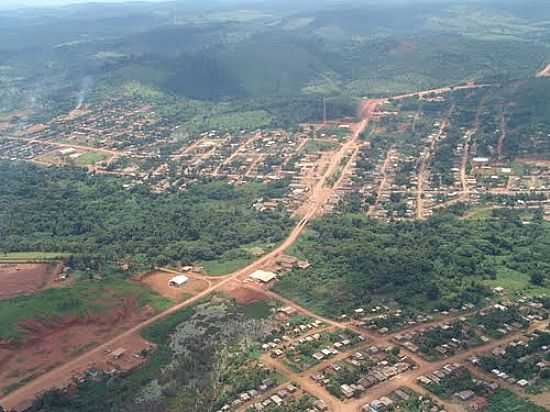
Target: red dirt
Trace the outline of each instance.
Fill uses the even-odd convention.
[[[97,315],[86,315],[82,317],[73,316],[45,321],[30,321],[23,323],[21,327],[27,338],[24,344],[15,344],[0,346],[0,393],[11,387],[42,374],[55,367],[65,363],[69,359],[89,350],[130,327],[139,323],[152,316],[151,309],[138,310],[135,303],[129,299],[120,303],[110,311]],[[96,363],[102,358],[97,356],[81,367],[87,369],[89,363]],[[67,377],[69,381],[72,375]]]
[[[550,165],[550,161],[547,157],[534,155],[529,157],[516,158],[515,160],[517,163],[531,165],[543,167],[549,167]]]
[[[140,281],[142,283],[161,295],[174,301],[178,302],[185,298],[189,298],[189,294],[193,296],[207,289],[210,285],[208,280],[196,277],[191,274],[186,274],[190,280],[186,284],[179,288],[169,286],[169,280],[175,276],[174,274],[163,271],[154,271],[144,276]]]
[[[237,303],[242,304],[247,304],[268,299],[268,296],[260,290],[243,287],[238,287],[230,290],[229,287],[226,291],[229,296],[234,299]]]
[[[60,264],[56,265],[44,264],[0,264],[0,300],[12,298],[21,295],[34,293],[48,286],[56,277],[62,267]]]

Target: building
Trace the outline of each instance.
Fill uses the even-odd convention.
[[[488,406],[488,402],[486,398],[482,397],[477,397],[470,401],[469,403],[469,407],[474,411],[481,411],[485,410]]]
[[[250,276],[251,279],[258,281],[262,283],[268,283],[277,278],[277,276],[275,273],[262,270],[258,270],[253,273]]]
[[[115,350],[111,353],[111,355],[114,359],[118,359],[122,357],[126,353],[126,349],[124,348],[119,348]]]
[[[179,275],[174,277],[169,281],[169,286],[174,287],[180,287],[182,286],[189,281],[189,278],[187,276],[183,275]]]

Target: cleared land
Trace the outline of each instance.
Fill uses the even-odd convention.
[[[174,287],[169,285],[169,281],[176,275],[163,271],[154,271],[144,276],[141,280],[141,282],[159,294],[174,301],[178,302],[203,291],[210,286],[210,282],[205,279],[201,279],[197,277],[192,277],[192,275],[185,275],[189,277],[189,281],[180,287]]]
[[[22,295],[31,294],[43,289],[52,283],[60,271],[62,265],[53,263],[51,264],[24,264],[6,263],[0,265],[0,300],[7,299]]]
[[[6,342],[0,344],[0,362],[3,366],[0,370],[0,393],[5,394],[23,385],[29,381],[64,363],[69,359],[79,355],[115,336],[121,331],[140,323],[153,315],[153,310],[149,307],[140,308],[134,300],[128,299],[117,304],[109,310],[96,314],[88,313],[82,316],[76,315],[67,316],[56,319],[26,321],[19,325],[19,329],[25,334],[26,339],[23,344],[18,344]],[[87,363],[81,366],[85,369],[94,364],[99,360],[107,357],[99,353],[96,357],[89,359]],[[123,341],[116,347],[126,345]]]

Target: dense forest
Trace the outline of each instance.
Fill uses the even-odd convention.
[[[381,223],[356,215],[331,216],[314,222],[310,232],[295,247],[295,252],[305,256],[312,262],[312,268],[305,271],[295,271],[283,278],[276,288],[281,293],[325,314],[343,313],[364,305],[393,301],[414,309],[459,307],[465,303],[479,303],[492,292],[482,281],[496,278],[499,270],[510,270],[529,274],[536,283],[543,284],[550,269],[550,227],[542,219],[542,214],[537,214],[532,224],[525,225],[514,211],[496,211],[493,219],[478,221],[461,220],[451,215],[442,215],[423,222]]]
[[[0,253],[33,251],[42,252],[58,252],[68,255],[70,264],[80,268],[103,269],[128,262],[131,271],[176,262],[187,263],[218,258],[230,251],[238,254],[241,246],[257,242],[273,243],[282,239],[291,225],[291,219],[283,212],[258,212],[251,208],[254,200],[280,194],[276,187],[252,184],[238,189],[220,181],[206,181],[192,186],[184,193],[153,194],[143,185],[130,186],[120,178],[88,175],[84,170],[60,168],[44,168],[22,163],[0,162]]]

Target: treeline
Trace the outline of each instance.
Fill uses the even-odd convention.
[[[132,187],[124,186],[127,181],[117,178],[89,175],[81,170],[61,168],[43,168],[21,163],[0,162],[0,253],[23,251],[61,252],[70,255],[70,263],[78,268],[104,269],[126,263],[136,270],[153,266],[179,262],[184,263],[215,259],[227,252],[253,242],[277,242],[284,237],[291,224],[290,218],[282,212],[257,212],[251,207],[255,199],[280,194],[284,188],[258,185],[245,186],[237,189],[221,181],[206,181],[192,186],[186,193],[153,194],[142,185]]]
[[[480,303],[490,292],[482,280],[496,278],[497,270],[503,267],[531,274],[536,273],[544,277],[550,268],[550,257],[546,251],[550,245],[550,228],[539,220],[524,226],[516,213],[502,213],[487,221],[466,221],[447,215],[441,215],[424,222],[381,223],[353,214],[329,217],[315,222],[309,235],[298,244],[298,251],[312,262],[312,268],[305,271],[290,273],[276,287],[280,292],[326,314],[344,313],[364,305],[393,301],[407,307],[422,309],[438,308],[443,310],[469,303]]]

